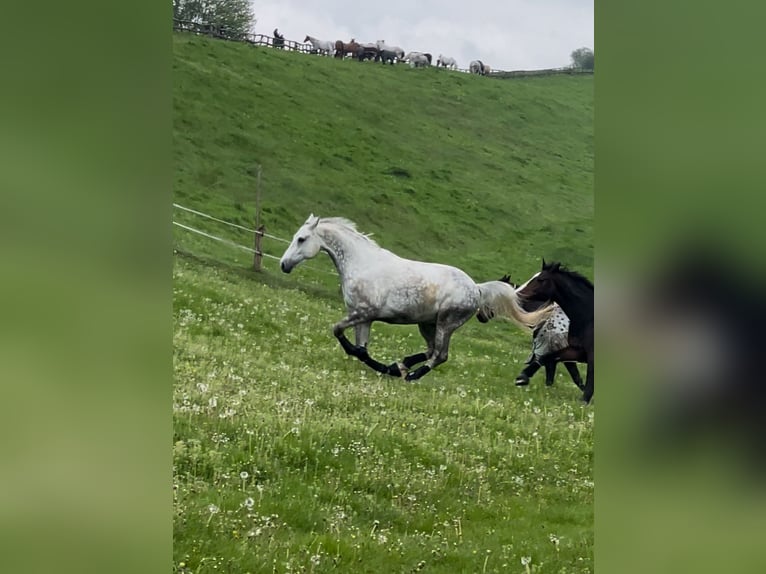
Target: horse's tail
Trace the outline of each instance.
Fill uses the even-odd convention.
[[[480,294],[480,311],[489,319],[499,316],[509,319],[523,328],[533,328],[550,317],[554,309],[553,305],[546,305],[537,310],[530,312],[524,311],[519,302],[519,298],[514,288],[508,283],[501,281],[490,281],[483,283],[477,284]]]

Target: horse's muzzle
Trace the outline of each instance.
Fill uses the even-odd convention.
[[[293,267],[288,266],[284,261],[279,263],[282,271],[289,274],[291,272],[292,268]]]

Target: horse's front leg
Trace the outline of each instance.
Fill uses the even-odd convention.
[[[554,384],[556,367],[557,362],[554,357],[549,357],[543,362],[545,369],[545,373],[546,377],[545,382],[546,386],[551,386]]]
[[[590,402],[594,394],[594,363],[593,352],[588,353],[587,362],[587,369],[586,380],[585,385],[583,391],[583,400],[586,404]]]
[[[366,346],[369,336],[371,321],[366,317],[350,315],[339,322],[333,328],[333,333],[339,341],[346,353],[357,358],[368,366],[381,373],[396,376],[400,376],[401,372],[397,365],[388,366],[373,359],[369,356]],[[353,345],[344,334],[345,329],[352,326],[355,327],[355,336],[357,345]]]
[[[564,364],[572,379],[576,386],[582,390],[584,389],[584,387],[582,379],[576,363],[568,361],[563,363]]]
[[[524,386],[528,385],[531,379],[537,371],[541,368],[542,364],[537,360],[533,359],[521,372],[515,379],[515,386]]]
[[[349,355],[359,357],[362,349],[359,345],[353,345],[345,335],[345,329],[366,323],[368,324],[367,332],[369,333],[369,322],[363,317],[356,315],[349,315],[337,323],[333,327],[333,334],[338,340],[345,352]]]

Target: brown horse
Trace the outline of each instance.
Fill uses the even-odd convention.
[[[361,45],[358,43],[353,38],[349,43],[345,43],[340,40],[336,41],[335,46],[335,57],[341,59],[350,54],[352,57],[356,57],[357,52]]]

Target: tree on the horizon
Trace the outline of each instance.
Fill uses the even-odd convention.
[[[590,48],[583,47],[571,52],[571,58],[573,68],[594,71],[594,53]]]
[[[249,0],[173,0],[173,14],[175,19],[191,21],[199,24],[215,26],[226,31],[226,35],[232,37],[240,37],[250,32],[256,21]]]

